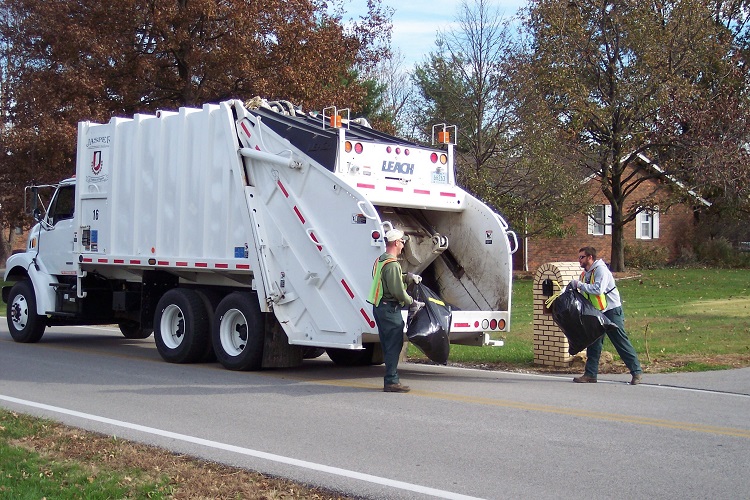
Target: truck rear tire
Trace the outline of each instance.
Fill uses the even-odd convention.
[[[156,346],[159,353],[165,361],[173,363],[190,363],[198,361],[207,351],[210,338],[208,315],[202,298],[193,290],[180,288],[173,288],[165,293],[158,302],[154,319],[154,334]]]
[[[329,357],[335,364],[343,366],[362,366],[383,364],[383,359],[382,350],[379,343],[365,343],[362,350],[356,350],[332,348],[327,348],[326,351]]]
[[[37,305],[33,286],[30,281],[26,280],[16,283],[12,288],[9,295],[7,305],[7,322],[10,333],[14,341],[21,343],[34,343],[39,341],[43,335],[46,326],[44,316],[38,315],[36,312]]]
[[[118,324],[118,326],[123,336],[127,339],[144,339],[149,337],[153,333],[153,329],[142,329],[139,322],[132,321],[123,321]]]
[[[227,369],[239,371],[258,370],[262,368],[263,352],[265,336],[265,321],[255,294],[238,292],[233,292],[224,298],[219,304],[215,313],[212,330],[212,338],[214,350],[218,361]]]
[[[216,309],[222,298],[220,294],[212,290],[204,289],[198,289],[196,291],[203,301],[208,314],[209,335],[206,350],[199,360],[202,363],[210,363],[218,361],[214,352],[213,345],[211,338],[210,330],[213,324]]]

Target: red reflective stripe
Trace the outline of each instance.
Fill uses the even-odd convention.
[[[157,265],[163,266],[167,266],[169,265],[169,261],[157,261]]]
[[[304,225],[305,221],[305,220],[298,208],[297,206],[294,206],[293,209],[296,214],[300,220]]]
[[[194,265],[197,267],[205,268],[209,265],[206,263],[198,262]]]
[[[456,195],[455,193],[447,192],[440,192],[440,196],[451,197],[456,197]]]
[[[228,268],[228,264],[220,263],[216,263],[214,266],[215,268],[226,269]]]
[[[245,121],[241,122],[241,126],[244,131],[248,137],[248,138],[251,137],[251,133],[250,132],[247,128],[245,122],[243,122]]]
[[[454,327],[465,327],[467,328],[471,325],[468,323],[454,323]]]
[[[287,196],[288,199],[289,195],[281,181],[277,181],[277,184],[285,196],[286,198]]]
[[[367,322],[370,327],[373,328],[376,326],[375,322],[369,318],[369,317],[363,308],[361,308],[360,311],[363,316]]]
[[[250,269],[250,265],[248,264],[238,264],[234,267],[236,267],[236,269]]]
[[[176,266],[183,267],[187,267],[188,265],[188,263],[186,262],[176,262]]]
[[[313,232],[309,233],[311,238],[314,242],[319,243],[319,242],[315,236]],[[319,251],[322,251],[323,247],[319,245],[316,245]]]
[[[109,260],[105,258],[101,258],[96,261],[99,263],[107,263],[108,261]]]
[[[139,260],[133,259],[128,262],[131,264],[141,264],[141,261]]]
[[[416,194],[424,194],[429,195],[430,193],[430,191],[429,190],[415,189],[414,192]]]
[[[369,184],[357,183],[357,187],[360,188],[375,189],[375,185],[371,184]]]
[[[386,190],[389,191],[403,192],[403,188],[397,187],[386,186]]]
[[[346,283],[344,279],[342,279],[341,282],[342,286],[345,288],[351,299],[352,298],[353,300],[354,296],[354,295],[347,283]]]

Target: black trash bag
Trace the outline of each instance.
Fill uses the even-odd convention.
[[[414,299],[425,303],[425,306],[408,319],[407,336],[410,342],[417,346],[429,359],[438,364],[447,364],[450,349],[449,332],[451,321],[451,307],[447,304],[434,292],[423,284],[415,284],[413,295]]]
[[[552,302],[552,315],[555,322],[560,328],[568,339],[569,343],[569,354],[574,355],[585,349],[609,331],[619,328],[578,291],[569,284],[567,288]]]

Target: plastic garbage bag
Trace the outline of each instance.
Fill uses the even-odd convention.
[[[451,307],[447,304],[434,292],[423,284],[415,284],[413,299],[426,303],[424,307],[418,310],[414,315],[409,318],[407,330],[407,336],[410,342],[417,346],[429,359],[436,363],[447,364],[450,349],[449,332],[451,321]]]
[[[618,329],[617,325],[610,320],[579,292],[569,284],[566,288],[552,303],[552,313],[553,319],[569,340],[569,354],[573,355],[585,349],[609,331]]]

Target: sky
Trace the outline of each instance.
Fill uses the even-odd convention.
[[[393,8],[392,50],[400,51],[404,58],[404,69],[411,69],[415,63],[421,63],[427,54],[435,48],[434,44],[438,30],[445,31],[449,30],[458,13],[462,0],[382,0],[382,5]],[[497,8],[500,13],[508,17],[514,15],[519,8],[526,5],[526,1],[520,0],[488,0],[492,8]],[[354,18],[366,12],[366,2],[362,0],[349,0],[345,5],[346,12]]]

